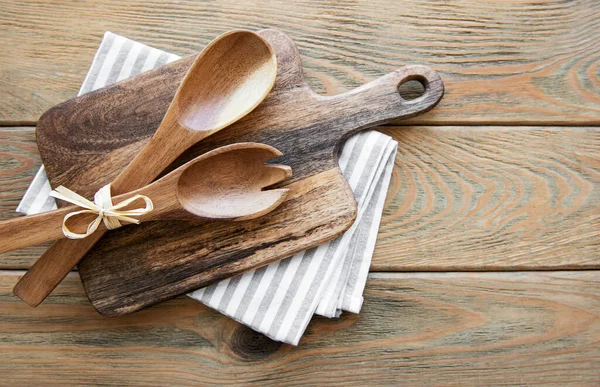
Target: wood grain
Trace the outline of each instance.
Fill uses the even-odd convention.
[[[257,0],[251,4],[234,0],[165,2],[157,0],[34,1],[0,0],[0,39],[6,55],[0,55],[0,125],[32,124],[45,110],[76,95],[105,29],[183,56],[197,52],[215,36],[229,29],[276,27],[291,35],[300,48],[308,84],[321,93],[335,94],[360,85],[406,63],[427,64],[441,73],[448,90],[442,105],[411,123],[456,126],[393,128],[387,132],[402,141],[373,264],[377,270],[485,270],[597,268],[598,257],[598,128],[514,128],[461,127],[456,125],[521,124],[600,125],[600,2],[592,0],[485,1],[438,2],[434,0],[327,2]],[[0,385],[235,385],[415,385],[472,386],[513,385],[600,385],[598,271],[558,272],[374,274],[369,280],[363,314],[345,315],[339,320],[315,319],[298,349],[280,345],[188,299],[181,297],[129,316],[107,319],[98,315],[89,304],[76,276],[70,276],[38,310],[26,306],[10,293],[21,272],[0,272]],[[15,217],[14,209],[39,164],[31,128],[0,128],[0,220]],[[43,252],[44,247],[0,255],[0,268],[27,268]]]
[[[94,245],[101,235],[97,234],[78,241],[59,240],[39,259],[15,289],[16,294],[31,305],[37,305],[69,270],[59,270],[54,263],[70,259],[71,267],[87,252],[79,267],[85,289],[93,304],[101,313],[108,315],[124,314],[286,257],[337,237],[349,228],[356,215],[356,204],[353,195],[336,162],[339,146],[343,139],[359,131],[400,118],[410,118],[432,109],[442,98],[444,87],[437,73],[425,66],[415,65],[403,66],[350,92],[328,97],[318,96],[303,80],[300,58],[293,41],[281,31],[269,29],[258,32],[272,48],[277,58],[277,76],[272,91],[259,106],[242,119],[202,140],[176,160],[175,165],[217,148],[240,142],[263,143],[277,148],[283,155],[272,161],[292,167],[293,175],[283,185],[291,191],[283,204],[263,217],[242,222],[156,222],[118,230],[104,236],[102,242]],[[41,117],[35,130],[38,147],[52,187],[63,185],[87,197],[113,180],[113,175],[127,168],[130,160],[145,159],[148,143],[158,143],[167,151],[153,159],[154,169],[171,148],[166,135],[155,134],[154,130],[162,131],[163,116],[173,98],[176,86],[194,60],[191,56],[123,82],[65,102],[49,110]],[[410,80],[419,81],[425,90],[420,97],[407,101],[399,95],[398,86]],[[29,292],[25,290],[37,288],[46,275],[49,280],[44,292]],[[187,137],[178,136],[180,142]]]
[[[18,216],[12,211],[17,206],[22,196],[25,192],[31,180],[41,165],[41,163],[34,136],[34,128],[30,127],[0,127],[0,220],[8,219]]]
[[[34,137],[34,127],[0,127],[0,220],[12,219],[20,215],[15,210],[30,183],[41,165],[40,159]],[[31,247],[16,251],[0,254],[0,269],[20,269],[30,267],[37,258],[45,251],[49,244]]]
[[[435,0],[409,0],[399,4],[386,0],[345,2],[279,1],[259,0],[249,4],[234,0],[222,0],[207,3],[188,0],[167,3],[159,0],[97,0],[92,3],[66,0],[40,1],[3,0],[0,9],[0,42],[11,54],[0,56],[0,121],[34,121],[47,109],[76,95],[104,31],[108,30],[183,56],[197,52],[216,35],[234,28],[258,29],[272,27],[284,30],[298,43],[310,85],[320,92],[334,94],[362,84],[404,64],[413,63],[428,65],[441,73],[449,92],[437,110],[417,119],[413,123],[432,124],[489,123],[532,124],[542,123],[591,125],[600,123],[600,43],[600,3],[595,0],[538,0],[529,2],[472,0],[441,3]]]
[[[600,267],[600,128],[464,127],[411,127],[383,129],[400,143],[398,155],[380,229],[372,269],[377,270],[416,270],[423,271],[468,270],[583,269]]]
[[[477,127],[398,127],[381,129],[401,142],[377,242],[372,269],[380,271],[407,270],[521,270],[584,268],[598,268],[600,254],[598,209],[600,205],[600,129],[595,128]],[[33,128],[0,128],[0,151],[3,155],[0,167],[0,183],[2,195],[0,202],[0,218],[6,219],[17,216],[14,210],[40,163],[34,147]],[[0,269],[29,268],[46,247],[42,246],[0,255]]]
[[[298,386],[335,384],[347,386],[428,385],[460,386],[539,385],[591,386],[600,383],[600,348],[600,284],[598,271],[579,272],[372,274],[367,284],[364,307],[360,315],[345,314],[339,319],[314,318],[298,348],[276,343],[185,297],[178,298],[129,316],[105,318],[97,314],[89,304],[76,276],[69,276],[41,307],[32,309],[10,294],[20,272],[2,272],[0,276],[0,384],[25,386],[84,385],[219,385]]]

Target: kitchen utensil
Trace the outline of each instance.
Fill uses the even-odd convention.
[[[154,208],[148,213],[135,218],[141,222],[178,219],[191,220],[195,218],[231,220],[238,221],[259,217],[271,211],[283,201],[288,190],[284,188],[267,190],[262,190],[291,176],[291,170],[288,166],[276,165],[264,165],[265,162],[282,154],[274,148],[263,144],[247,143],[240,143],[222,147],[201,155],[155,182],[135,191],[117,196],[112,199],[114,204],[122,202],[136,195],[144,195],[152,201]],[[70,213],[81,210],[78,206],[72,205],[57,210],[35,215],[22,217],[0,222],[0,254],[9,251],[49,241],[65,238],[61,225],[65,216]],[[68,227],[78,233],[84,232],[88,225],[97,215],[83,214],[73,218]],[[107,231],[103,223],[95,232]]]
[[[254,32],[237,30],[222,35],[209,44],[196,59],[183,79],[160,125],[149,142],[113,182],[112,189],[115,194],[121,194],[142,187],[150,182],[187,148],[245,116],[265,98],[273,86],[277,71],[277,63],[274,52],[266,41]],[[82,240],[60,240],[45,252],[13,289],[15,294],[30,305],[36,306],[45,298],[102,236],[103,232],[99,231]],[[102,106],[95,107],[110,117],[110,112],[120,109],[118,100],[105,100]],[[145,100],[153,93],[152,89],[137,89],[137,100]],[[95,129],[101,131],[101,127]]]

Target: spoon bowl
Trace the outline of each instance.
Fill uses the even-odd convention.
[[[240,30],[226,33],[205,48],[188,71],[173,101],[173,106],[177,122],[188,130],[213,132],[231,124],[254,109],[271,89],[277,72],[277,59],[271,47],[258,35],[249,31]],[[270,85],[267,89],[264,85]]]

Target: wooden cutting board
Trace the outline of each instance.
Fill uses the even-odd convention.
[[[291,39],[280,31],[270,29],[259,32],[275,49],[278,59],[278,76],[272,92],[258,108],[240,121],[203,141],[180,157],[169,170],[198,155],[222,145],[250,141],[270,144],[285,154],[274,162],[292,166],[293,177],[284,183],[293,193],[276,211],[258,219],[241,222],[154,222],[110,231],[81,262],[79,268],[84,287],[94,307],[105,316],[125,314],[287,256],[334,238],[349,228],[356,215],[356,204],[351,191],[337,165],[338,148],[345,138],[360,130],[397,119],[411,117],[435,107],[443,95],[443,83],[435,72],[425,66],[406,66],[347,93],[335,96],[319,96],[305,83],[299,55]],[[38,146],[52,187],[63,185],[87,197],[92,197],[96,190],[113,180],[148,140],[158,126],[180,82],[195,57],[189,57],[123,82],[68,101],[51,109],[40,118],[36,131]],[[409,101],[402,99],[398,92],[398,85],[415,78],[425,86],[424,95]]]

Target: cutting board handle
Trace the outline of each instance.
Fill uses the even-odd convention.
[[[344,135],[358,130],[393,121],[412,117],[432,109],[441,99],[444,93],[443,83],[439,75],[429,67],[420,65],[407,65],[346,93],[328,98],[335,100],[333,106],[337,106],[345,112],[347,117],[352,117],[352,125],[346,126]],[[418,81],[423,85],[424,91],[422,95],[410,100],[405,99],[400,95],[399,88],[402,84],[412,80]],[[337,116],[342,116],[340,111],[336,111]]]

